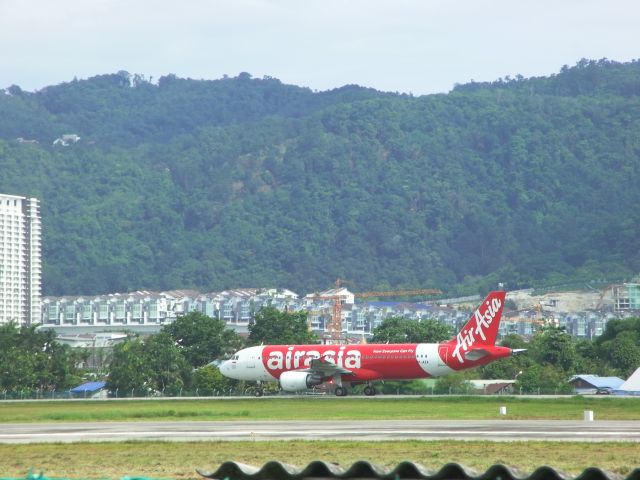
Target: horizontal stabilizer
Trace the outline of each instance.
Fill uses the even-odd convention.
[[[464,357],[465,359],[473,361],[478,360],[485,357],[485,356],[489,355],[489,352],[484,349],[480,348],[476,348],[464,353]]]

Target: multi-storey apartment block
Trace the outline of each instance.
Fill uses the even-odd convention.
[[[617,311],[626,311],[633,310],[640,311],[640,283],[624,283],[624,284],[615,286],[613,289],[614,301],[614,309]]]
[[[35,198],[30,198],[0,194],[0,325],[12,322],[22,326],[40,322],[41,311],[41,224],[39,208],[39,201]]]

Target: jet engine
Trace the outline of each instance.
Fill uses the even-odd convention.
[[[308,372],[298,371],[288,371],[281,374],[279,379],[281,388],[286,391],[292,392],[304,390],[320,384],[322,383],[322,377]]]

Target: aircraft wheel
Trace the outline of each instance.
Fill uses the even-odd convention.
[[[256,389],[254,392],[254,396],[257,397],[262,397],[264,392],[263,391],[262,389]]]
[[[336,387],[335,391],[335,395],[338,396],[342,397],[347,395],[347,389],[343,387]]]
[[[364,394],[367,396],[372,396],[376,395],[376,391],[374,387],[372,386],[366,386],[364,389]]]

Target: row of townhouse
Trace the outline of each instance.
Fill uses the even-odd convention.
[[[551,315],[541,316],[539,312],[533,310],[515,315],[505,315],[500,326],[500,336],[512,334],[528,337],[544,326],[554,326],[562,328],[570,335],[579,338],[592,340],[603,334],[609,321],[615,319],[624,319],[638,314],[634,311],[590,310],[575,312],[556,312]]]
[[[210,317],[223,320],[229,327],[241,334],[247,334],[249,325],[263,306],[272,306],[280,310],[307,312],[311,330],[322,336],[326,331],[333,313],[334,299],[313,298],[313,295],[302,298],[288,289],[237,289],[220,292],[204,293],[188,290],[178,290],[163,292],[140,291],[131,293],[72,297],[44,297],[42,304],[42,327],[54,329],[59,333],[74,334],[121,330],[149,333],[157,332],[165,325],[174,321],[179,316],[192,311],[199,311]],[[346,302],[342,306],[342,334],[353,337],[368,336],[388,317],[402,316],[420,321],[429,318],[439,320],[456,328],[465,322],[469,313],[451,309],[437,309],[430,305],[418,303],[383,302],[353,303],[353,298],[346,295]]]
[[[629,318],[630,312],[616,311],[601,312],[591,311],[567,313],[560,316],[557,320],[557,325],[565,328],[566,332],[575,337],[586,339],[593,339],[603,334],[608,322],[613,319],[620,319]]]
[[[468,311],[451,308],[439,307],[433,304],[397,302],[364,302],[343,306],[342,332],[349,337],[356,337],[360,335],[370,336],[374,329],[381,325],[386,318],[395,317],[403,317],[420,322],[426,320],[435,320],[451,327],[452,331],[456,331],[464,325],[470,316]],[[328,320],[326,312],[324,317]]]
[[[143,333],[155,333],[179,316],[192,311],[199,311],[210,317],[221,319],[231,328],[241,334],[247,334],[249,325],[263,306],[272,306],[280,310],[307,311],[310,329],[321,336],[326,334],[332,317],[335,313],[335,300],[337,296],[345,299],[340,308],[342,336],[352,339],[371,336],[373,331],[388,317],[400,316],[418,321],[432,319],[448,325],[454,332],[459,331],[469,318],[470,310],[463,308],[451,308],[447,303],[367,302],[355,303],[353,296],[345,289],[308,295],[302,298],[292,291],[285,289],[236,289],[221,292],[203,293],[191,290],[177,290],[162,292],[141,291],[123,294],[71,297],[45,297],[42,303],[42,327],[55,329],[59,333],[75,334],[125,330]],[[553,312],[552,317],[542,318],[540,311],[533,309],[505,315],[500,326],[499,336],[516,334],[527,337],[543,326],[550,324],[563,327],[572,335],[582,338],[594,338],[602,334],[608,321],[614,318],[624,318],[627,313],[611,311],[590,311],[567,313]]]
[[[260,309],[268,305],[284,310],[297,299],[297,295],[289,290],[263,289],[239,289],[204,294],[196,291],[186,290],[178,290],[163,292],[142,291],[92,296],[45,297],[42,302],[42,327],[54,329],[59,333],[89,333],[98,331],[125,330],[143,333],[154,333],[160,330],[163,326],[172,322],[179,316],[192,311],[199,311],[211,317],[224,320],[230,327],[241,333],[246,333],[249,323]]]
[[[401,316],[419,321],[427,319],[432,319],[449,326],[453,332],[460,331],[469,318],[470,312],[464,309],[445,307],[429,304],[413,304],[390,302],[372,302],[343,307],[343,333],[350,337],[355,337],[359,334],[369,335],[385,318],[393,316]],[[512,334],[529,337],[546,325],[551,325],[564,328],[567,333],[578,338],[593,339],[601,335],[604,331],[609,320],[629,317],[629,312],[600,311],[566,312],[556,312],[553,317],[542,318],[538,311],[532,310],[528,312],[520,312],[516,315],[505,315],[500,323],[499,332],[499,338]]]

